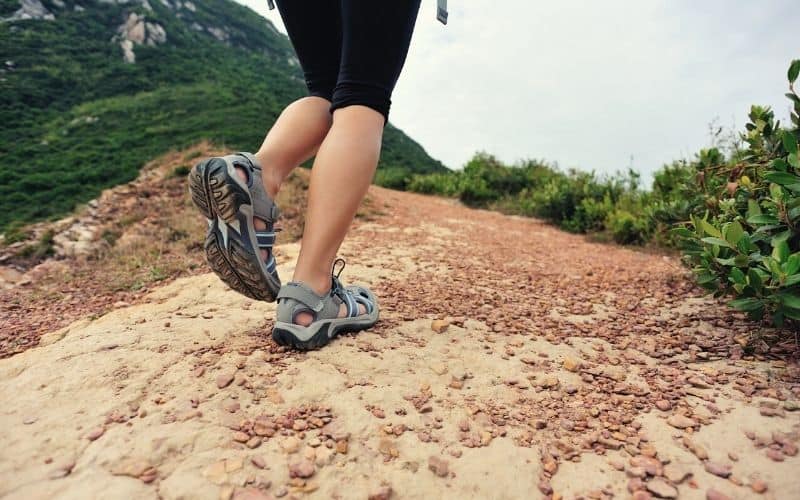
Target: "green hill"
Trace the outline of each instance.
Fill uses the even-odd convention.
[[[131,180],[146,161],[169,150],[207,139],[233,149],[254,150],[285,104],[305,94],[302,75],[288,39],[257,13],[230,0],[0,0],[0,161],[3,173],[0,177],[0,230],[15,221],[33,221],[60,215],[98,195],[102,189]],[[401,131],[391,126],[387,127],[378,179],[447,170]]]

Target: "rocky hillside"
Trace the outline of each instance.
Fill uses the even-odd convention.
[[[288,39],[257,13],[230,0],[0,0],[0,153],[5,173],[0,180],[0,230],[15,222],[38,220],[69,212],[75,205],[96,197],[105,188],[132,180],[145,162],[171,149],[184,148],[205,138],[227,149],[254,149],[286,103],[305,94],[300,69]],[[385,173],[438,171],[445,168],[402,132],[389,126],[380,170]]]

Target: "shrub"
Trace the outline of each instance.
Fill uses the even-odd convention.
[[[773,325],[780,326],[787,320],[800,320],[800,182],[800,162],[798,158],[798,140],[800,136],[800,100],[794,88],[800,69],[800,59],[792,62],[788,74],[790,92],[786,94],[793,104],[790,128],[782,128],[769,107],[752,106],[744,137],[747,148],[735,164],[717,168],[710,166],[708,156],[699,177],[702,183],[714,183],[713,192],[706,191],[704,215],[691,214],[687,225],[676,229],[686,261],[693,267],[699,284],[717,296],[732,296],[731,306],[746,313],[753,319],[767,318]]]

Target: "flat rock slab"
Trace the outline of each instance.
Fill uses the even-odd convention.
[[[800,489],[796,449],[800,411],[765,417],[759,409],[795,399],[797,365],[740,359],[734,339],[750,326],[682,281],[684,271],[676,260],[587,241],[532,220],[467,209],[447,200],[372,189],[373,201],[391,214],[357,226],[340,253],[349,260],[343,279],[372,286],[382,301],[382,322],[370,331],[337,339],[323,350],[307,353],[287,352],[269,339],[274,305],[253,302],[231,291],[212,274],[179,279],[151,293],[146,303],[118,309],[98,318],[85,318],[45,336],[38,347],[0,361],[0,392],[7,402],[0,410],[0,496],[11,498],[269,498],[287,495],[317,498],[525,498],[547,490],[563,496],[628,497],[629,474],[641,476],[641,489],[666,498],[703,498],[711,488],[733,498],[747,498],[766,487],[763,498],[789,498]],[[695,453],[700,447],[712,463],[730,466],[729,480],[710,473]],[[714,397],[707,401],[685,392],[689,378]],[[779,451],[785,460],[775,463],[765,450]],[[279,271],[286,279],[293,270],[284,262]]]

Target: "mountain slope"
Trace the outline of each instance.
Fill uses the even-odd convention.
[[[255,149],[285,104],[305,94],[300,70],[288,39],[256,13],[229,0],[0,0],[0,156],[5,174],[0,177],[0,229],[13,222],[42,219],[61,214],[98,195],[103,188],[132,180],[145,162],[162,153],[207,139],[230,149]],[[386,132],[384,155],[379,169],[395,172],[427,172],[445,169],[416,143],[391,125]]]

